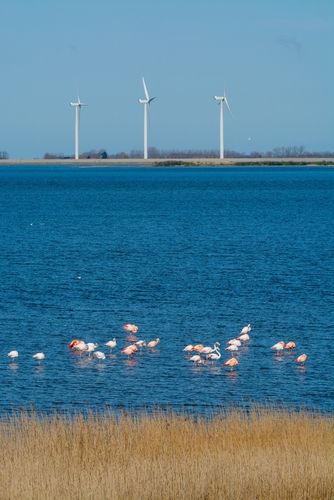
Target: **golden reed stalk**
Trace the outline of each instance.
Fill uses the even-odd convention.
[[[334,500],[334,420],[332,416],[267,408],[255,408],[250,411],[231,409],[209,419],[167,412],[151,414],[113,414],[66,417],[58,415],[42,418],[35,414],[24,413],[0,421],[0,499],[21,500],[77,499],[108,500],[147,500],[152,499],[198,500]]]

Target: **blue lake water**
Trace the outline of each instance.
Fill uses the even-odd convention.
[[[333,228],[334,170],[329,168],[146,168],[12,167],[0,166],[0,223],[1,241],[0,307],[1,333],[0,362],[1,393],[0,413],[32,406],[45,412],[113,408],[151,408],[158,405],[204,412],[227,406],[255,402],[310,407],[333,412],[334,259]],[[119,352],[127,344],[122,326],[125,322],[139,325],[137,337],[145,340],[162,339],[155,350],[146,350],[129,360]],[[195,366],[181,350],[189,343],[212,346],[214,341],[220,341],[222,358],[213,365]],[[103,362],[71,352],[66,345],[73,339],[99,343],[99,350],[109,354],[103,343],[116,337],[118,346]],[[221,365],[231,356],[225,349],[227,341],[237,336],[248,322],[252,327],[250,341],[237,352],[238,366],[233,373]],[[277,356],[269,347],[282,340],[297,342],[295,352]],[[304,368],[293,361],[302,352],[309,356]],[[40,350],[47,356],[40,365],[31,357]],[[19,358],[12,363],[6,354],[13,349],[19,350]]]

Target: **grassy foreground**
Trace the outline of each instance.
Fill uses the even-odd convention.
[[[324,500],[334,499],[334,417],[266,408],[256,408],[249,412],[231,409],[209,420],[171,413],[159,413],[152,415],[91,415],[85,418],[81,415],[70,418],[57,415],[41,418],[36,415],[24,414],[0,420],[0,498],[13,500],[86,499],[132,499],[251,500],[293,499]]]

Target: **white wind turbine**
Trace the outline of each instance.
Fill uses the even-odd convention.
[[[138,99],[139,103],[144,104],[144,159],[148,159],[148,155],[147,150],[148,152],[147,143],[147,116],[149,111],[150,103],[156,97],[150,98],[149,97],[149,96],[145,82],[144,77],[142,77],[143,86],[146,99]]]
[[[234,121],[234,119],[230,109],[226,96],[226,89],[224,89],[224,96],[220,97],[218,96],[214,96],[215,100],[219,101],[220,109],[220,159],[224,159],[224,133],[223,114],[223,102],[225,102],[231,116]]]
[[[79,159],[79,124],[81,107],[84,106],[88,106],[88,104],[81,103],[79,95],[78,96],[78,102],[74,103],[75,102],[70,102],[70,105],[74,107],[76,112],[75,117],[75,159]]]

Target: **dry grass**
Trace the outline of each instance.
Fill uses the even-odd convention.
[[[0,421],[0,498],[13,500],[86,499],[146,499],[266,500],[279,499],[332,500],[334,496],[334,422],[332,417],[261,408],[250,412],[231,410],[209,420],[191,418],[184,415],[158,413],[154,415],[110,415],[68,418],[56,415],[50,418],[25,414]]]

